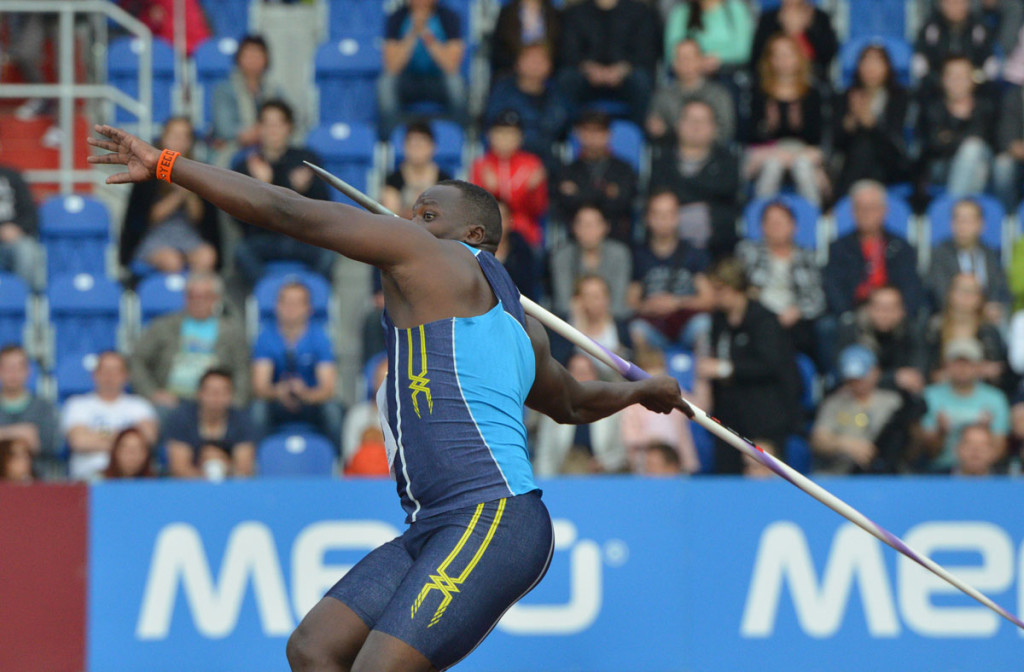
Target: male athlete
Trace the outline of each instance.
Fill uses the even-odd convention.
[[[158,150],[136,137],[109,126],[95,127],[103,139],[89,138],[89,144],[112,153],[89,158],[92,163],[124,165],[128,170],[108,177],[109,185],[164,179],[186,188],[239,219],[376,266],[382,270],[389,365],[378,399],[389,458],[409,527],[403,535],[373,551],[342,578],[304,618],[287,643],[287,656],[293,671],[420,672],[447,669],[465,657],[484,639],[506,610],[542,580],[554,549],[550,519],[532,475],[523,420],[523,403],[564,423],[589,423],[636,403],[665,414],[676,408],[690,412],[674,379],[661,377],[637,383],[576,382],[551,356],[544,327],[524,314],[516,287],[493,254],[501,237],[501,220],[496,201],[483,189],[462,181],[446,181],[426,191],[414,204],[412,220],[370,214],[350,206],[305,198],[292,191]]]

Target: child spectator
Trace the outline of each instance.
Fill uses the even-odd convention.
[[[381,203],[387,208],[405,218],[411,219],[413,215],[412,208],[419,196],[430,187],[441,181],[452,178],[449,174],[438,166],[434,159],[436,147],[435,136],[428,122],[419,121],[407,125],[403,146],[403,160],[392,173],[388,175],[381,193]]]
[[[688,38],[682,40],[676,45],[671,65],[675,80],[657,89],[652,100],[646,124],[647,133],[653,140],[670,145],[677,139],[675,126],[686,104],[696,100],[704,101],[712,108],[717,132],[715,138],[725,146],[733,141],[736,128],[736,105],[728,89],[720,83],[706,79],[703,66],[704,56],[696,39]]]
[[[596,207],[588,205],[580,208],[574,217],[572,231],[574,240],[554,251],[550,256],[549,269],[552,285],[552,301],[555,311],[566,316],[571,309],[571,299],[578,279],[586,274],[595,274],[604,278],[610,288],[612,312],[616,317],[625,317],[628,312],[626,296],[631,276],[632,262],[629,248],[619,241],[608,239],[609,227],[601,211]]]
[[[0,439],[0,482],[19,483],[30,483],[35,480],[33,468],[33,453],[27,441],[17,438],[10,439]]]
[[[151,463],[152,457],[152,451],[149,443],[143,433],[136,428],[130,427],[123,430],[115,437],[111,451],[110,462],[101,475],[105,480],[149,478],[154,476]]]
[[[377,392],[384,383],[388,370],[388,361],[386,356],[382,353],[373,372],[373,377],[365,400],[354,405],[346,412],[342,437],[342,458],[346,475],[378,475],[381,471],[380,459],[383,455],[383,475],[388,475],[389,467],[385,452],[377,402]]]
[[[706,73],[711,74],[743,68],[749,60],[753,41],[754,27],[749,6],[741,0],[685,0],[676,5],[667,16],[664,50],[665,61],[671,63],[677,43],[686,38],[696,39],[704,53],[703,66]]]
[[[240,149],[252,147],[259,142],[260,134],[258,112],[262,105],[271,100],[284,98],[283,88],[267,81],[267,72],[269,65],[269,47],[260,35],[247,35],[240,40],[234,56],[235,67],[226,81],[218,83],[212,93],[212,139],[226,160]]]

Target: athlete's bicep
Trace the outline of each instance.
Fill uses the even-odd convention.
[[[573,389],[578,383],[560,363],[552,357],[548,337],[544,327],[536,319],[527,316],[527,330],[534,350],[536,365],[535,380],[526,401],[528,407],[544,414],[561,423],[572,423],[574,419],[573,400]]]

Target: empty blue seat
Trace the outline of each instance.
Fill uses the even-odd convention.
[[[369,176],[374,166],[374,154],[376,139],[376,132],[369,124],[337,122],[315,128],[306,139],[306,146],[322,158],[324,168],[361,191],[366,192]],[[351,202],[333,187],[330,192],[333,200]]]
[[[796,222],[795,241],[798,246],[811,250],[816,250],[818,246],[817,229],[817,224],[820,213],[816,207],[799,196],[783,194],[772,198],[756,199],[747,205],[744,212],[744,218],[746,222],[746,236],[751,239],[757,241],[761,240],[763,236],[761,228],[761,215],[768,204],[778,201],[788,206],[795,216]]]
[[[328,307],[330,300],[331,286],[321,275],[308,271],[265,276],[256,285],[253,291],[260,329],[275,323],[275,307],[279,290],[285,283],[298,282],[303,284],[309,289],[312,309],[312,320],[322,325],[326,323],[328,316]]]
[[[73,358],[116,348],[118,327],[120,322],[120,309],[121,289],[117,284],[103,277],[82,273],[74,275],[61,275],[52,279],[47,289],[50,325],[54,332],[53,351],[55,360],[58,365],[66,358]]]
[[[952,237],[952,215],[955,204],[962,200],[973,200],[981,206],[984,217],[984,225],[981,235],[981,240],[991,248],[999,251],[1002,247],[1002,229],[1005,212],[999,200],[986,194],[979,194],[962,198],[945,195],[934,200],[929,206],[927,212],[930,233],[929,237],[930,245],[933,247]]]
[[[111,42],[107,56],[108,82],[135,99],[139,94],[139,81],[140,55],[146,44],[138,38],[120,37]],[[172,92],[175,81],[175,60],[174,51],[171,45],[158,38],[152,40],[152,71],[153,93],[151,113],[153,122],[159,124],[164,122],[172,115]],[[131,123],[139,121],[137,116],[120,106],[116,106],[114,123]]]
[[[12,274],[0,273],[0,348],[9,345],[23,345],[25,340],[25,330],[28,318],[28,304],[30,292],[26,283],[20,278]]]
[[[266,477],[309,476],[329,477],[334,473],[335,451],[329,440],[317,433],[302,433],[279,433],[266,438],[260,443],[258,451],[258,463],[260,475]]]
[[[377,38],[383,35],[386,21],[385,3],[380,0],[333,0],[329,5],[329,26],[331,39],[339,39],[345,36],[358,35]]]
[[[888,197],[888,209],[884,226],[890,231],[908,239],[912,238],[910,227],[912,211],[909,205],[902,199],[897,197],[890,193]],[[851,198],[847,195],[837,203],[833,213],[835,218],[836,232],[838,238],[855,230]]]
[[[436,148],[435,160],[439,166],[454,176],[462,171],[462,162],[465,137],[463,129],[456,123],[450,121],[434,119],[429,122],[435,136]],[[390,140],[393,151],[395,166],[403,160],[404,152],[405,126],[398,126],[391,135]]]
[[[904,0],[849,0],[845,4],[849,12],[848,24],[849,28],[848,39],[856,39],[878,35],[902,39],[906,36],[906,14],[909,3]]]
[[[708,430],[694,422],[690,422],[689,425],[700,465],[699,473],[706,474],[713,473],[715,468],[715,438]]]
[[[179,312],[184,309],[186,277],[179,274],[154,274],[146,277],[138,285],[135,290],[139,300],[141,325],[145,326],[153,319],[169,313]]]
[[[240,37],[248,33],[249,15],[249,0],[201,0],[206,15],[209,19],[214,34],[221,37]]]
[[[110,227],[108,210],[102,202],[90,197],[78,195],[53,197],[42,204],[39,210],[40,226],[40,241],[46,249],[48,277],[51,278],[58,274],[86,273],[98,276],[106,273],[106,258]]]
[[[785,460],[789,466],[801,473],[806,474],[810,473],[812,462],[812,453],[808,442],[804,437],[797,435],[792,435],[787,438],[785,448]]]
[[[668,374],[675,378],[683,390],[692,392],[694,387],[696,359],[691,352],[682,348],[669,348],[665,353],[665,358]]]
[[[320,123],[325,124],[333,122],[352,122],[374,123],[376,119],[376,83],[381,68],[382,58],[380,48],[380,39],[357,35],[339,38],[326,43],[317,50],[315,61],[315,81],[319,90],[320,108]]]
[[[234,67],[234,60],[238,45],[238,40],[232,37],[221,37],[207,40],[197,47],[193,55],[196,72],[196,81],[200,89],[202,103],[201,116],[196,125],[201,129],[206,129],[213,119],[212,114],[213,92],[217,85],[229,77]]]
[[[624,120],[613,120],[610,129],[610,146],[613,154],[631,165],[635,172],[641,173],[643,161],[645,143],[642,130],[632,122]],[[578,139],[574,131],[570,136],[570,143],[572,151],[574,157],[578,156],[579,150]]]
[[[839,55],[839,60],[841,68],[841,81],[844,89],[851,84],[860,54],[868,46],[881,45],[888,54],[898,81],[905,86],[909,86],[911,79],[911,63],[913,55],[913,48],[900,36],[888,36],[871,34],[850,39],[842,45]],[[855,5],[868,0],[856,0],[850,5]]]
[[[97,353],[87,353],[83,355],[70,357],[61,357],[55,369],[54,374],[57,390],[58,399],[62,404],[69,396],[90,393],[94,388],[92,374],[97,362]]]

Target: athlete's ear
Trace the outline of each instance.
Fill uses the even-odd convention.
[[[463,241],[472,246],[478,246],[486,242],[487,238],[486,230],[482,225],[475,224],[467,226]]]

